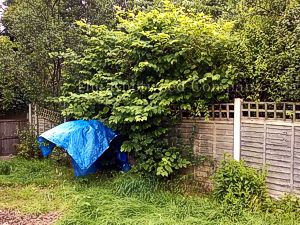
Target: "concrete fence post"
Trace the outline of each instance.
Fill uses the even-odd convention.
[[[235,160],[240,161],[241,155],[241,115],[242,99],[238,98],[235,98],[234,103],[234,150],[233,155]]]

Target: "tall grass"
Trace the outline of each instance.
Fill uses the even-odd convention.
[[[19,210],[25,213],[33,213],[37,214],[52,211],[60,211],[63,215],[57,224],[64,225],[100,225],[133,225],[137,224],[154,225],[225,224],[252,224],[256,225],[269,224],[300,224],[300,220],[295,213],[286,213],[276,214],[259,212],[241,211],[239,218],[233,218],[223,210],[223,206],[217,203],[209,196],[202,196],[188,195],[179,191],[181,184],[171,181],[162,181],[152,177],[144,177],[133,174],[111,173],[106,172],[82,178],[75,179],[70,168],[62,167],[48,160],[33,160],[29,161],[17,158],[9,162],[0,162],[0,168],[10,168],[8,173],[4,172],[0,173],[0,209],[6,208]]]

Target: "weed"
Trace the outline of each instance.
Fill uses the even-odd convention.
[[[11,166],[9,162],[5,161],[0,161],[0,175],[9,175],[11,172]]]
[[[262,203],[268,198],[266,182],[265,181],[266,173],[262,171],[258,171],[253,168],[249,167],[242,161],[239,162],[232,159],[225,158],[221,163],[220,168],[216,172],[213,178],[214,184],[214,189],[213,194],[216,199],[226,205],[226,210],[230,212],[235,213],[239,215],[242,209],[246,208],[255,209],[260,208]]]
[[[18,136],[20,140],[20,143],[16,145],[17,150],[17,154],[22,157],[29,159],[34,158],[41,158],[41,152],[39,149],[39,148],[37,140],[37,136],[34,128],[30,126],[29,125],[26,129],[19,131],[18,132]]]

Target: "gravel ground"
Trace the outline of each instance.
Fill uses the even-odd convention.
[[[40,215],[26,215],[13,211],[4,211],[0,210],[0,225],[50,225],[55,223],[59,217],[59,213],[51,213]]]

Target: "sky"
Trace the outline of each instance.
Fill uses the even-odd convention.
[[[2,7],[4,0],[0,0],[0,9]]]
[[[0,18],[1,20],[1,16],[3,11],[3,4],[4,0],[0,0]],[[0,32],[1,32],[3,28],[0,22]]]
[[[0,0],[0,18],[2,13],[3,8],[3,4],[4,0]]]

